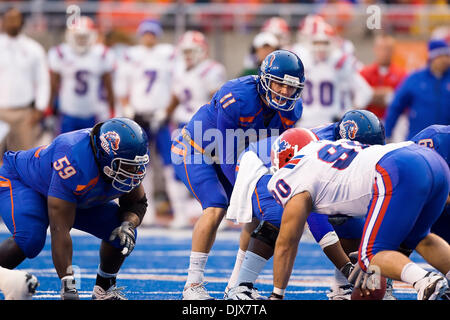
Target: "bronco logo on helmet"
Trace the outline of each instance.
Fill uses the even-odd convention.
[[[104,133],[100,136],[101,144],[102,148],[109,154],[111,150],[115,154],[117,153],[113,151],[117,151],[119,149],[120,137],[118,133],[114,131],[109,131],[105,133]]]
[[[340,124],[340,128],[339,133],[342,139],[348,139],[352,140],[355,139],[356,136],[359,128],[356,122],[352,120],[348,120],[346,121],[345,121]]]

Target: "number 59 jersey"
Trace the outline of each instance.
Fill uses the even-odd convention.
[[[308,190],[312,199],[314,212],[330,215],[343,214],[350,216],[365,216],[372,195],[376,164],[384,155],[396,149],[412,144],[412,142],[406,142],[384,145],[375,145],[371,146],[348,140],[339,140],[335,142],[324,140],[312,142],[303,148],[282,168],[273,175],[268,184],[268,188],[277,201],[284,207],[291,197]]]
[[[17,179],[45,197],[51,196],[71,202],[76,203],[78,208],[87,208],[105,203],[124,194],[117,190],[101,176],[90,143],[90,128],[58,135],[49,145],[22,151],[13,152],[9,151],[3,156],[4,166],[0,169],[7,172],[7,176],[13,179]]]

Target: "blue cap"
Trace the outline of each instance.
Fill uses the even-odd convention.
[[[146,33],[151,33],[158,37],[162,36],[163,31],[159,21],[151,19],[147,19],[143,21],[142,21],[139,26],[137,32],[140,37]]]
[[[450,48],[448,44],[443,40],[437,39],[433,40],[428,41],[428,59],[431,60],[443,55],[450,55]]]

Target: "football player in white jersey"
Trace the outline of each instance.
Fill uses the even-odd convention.
[[[304,63],[305,69],[308,76],[302,96],[304,107],[302,117],[298,125],[305,128],[312,128],[325,123],[336,122],[347,110],[364,108],[371,99],[373,92],[372,88],[359,73],[357,60],[353,55],[347,45],[343,45],[341,40],[336,37],[333,29],[321,16],[311,15],[306,17],[300,27],[298,43],[293,46],[292,51],[298,54]]]
[[[198,31],[187,31],[182,36],[177,46],[178,54],[184,59],[174,73],[173,87],[172,92],[172,99],[167,112],[167,117],[176,127],[181,128],[189,121],[199,108],[209,102],[214,94],[227,80],[225,67],[220,63],[210,58],[208,44],[205,35]],[[172,227],[177,228],[189,226],[189,217],[194,218],[198,217],[201,213],[202,209],[198,202],[190,194],[182,182],[174,178],[173,166],[165,166],[165,174],[167,190],[174,214],[174,219],[171,224]]]
[[[137,35],[140,43],[131,47],[124,53],[124,58],[120,62],[116,71],[116,94],[119,99],[125,116],[134,119],[146,131],[150,141],[150,152],[159,154],[164,166],[171,165],[170,154],[171,141],[168,126],[162,123],[171,98],[173,74],[173,67],[175,63],[175,51],[173,45],[159,42],[163,32],[159,20],[147,19],[141,22],[137,30]],[[148,199],[154,199],[153,195],[158,182],[164,180],[161,174],[162,170],[153,168],[143,181]],[[146,226],[155,223],[155,214],[154,201],[149,201],[148,213],[143,222]],[[154,162],[150,165],[157,166],[161,161]]]
[[[53,108],[55,100],[58,96],[58,110],[61,122],[61,132],[66,132],[94,126],[98,112],[98,94],[103,82],[109,107],[109,117],[114,117],[114,92],[112,82],[112,72],[114,65],[114,56],[104,45],[97,43],[97,33],[91,18],[82,16],[77,24],[68,27],[66,33],[66,42],[50,49],[48,55],[51,79],[51,94],[50,107]]]
[[[302,235],[305,223],[311,211],[327,215],[342,214],[350,216],[367,216],[358,253],[358,264],[362,271],[380,275],[408,283],[416,289],[418,300],[438,300],[448,289],[448,281],[450,277],[450,246],[445,240],[430,232],[430,228],[439,217],[445,205],[449,192],[450,170],[442,157],[426,148],[407,142],[394,144],[370,146],[346,140],[340,140],[333,142],[324,140],[317,142],[312,142],[300,149],[288,163],[271,177],[267,186],[279,204],[284,207],[279,234],[275,245],[274,256],[274,280],[273,299],[283,299],[297,253],[298,244]],[[397,250],[401,245],[416,250],[428,263],[441,273],[428,272]]]

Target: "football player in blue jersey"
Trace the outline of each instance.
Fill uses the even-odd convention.
[[[433,149],[442,156],[449,166],[450,169],[450,125],[431,125],[421,131],[411,139],[416,143]],[[431,232],[435,233],[450,243],[450,196],[449,196],[444,212],[431,228]]]
[[[252,286],[267,261],[272,255],[275,242],[277,236],[283,210],[276,202],[267,188],[267,183],[272,175],[263,175],[256,183],[251,197],[254,222],[245,225],[241,234],[240,245],[235,266],[227,287],[225,297],[231,299],[263,299]],[[384,128],[381,122],[372,112],[365,110],[351,110],[344,114],[340,121],[310,130],[299,128],[289,130],[279,137],[273,137],[251,144],[246,151],[253,151],[267,168],[274,164],[278,168],[283,167],[293,156],[295,152],[310,141],[348,139],[358,141],[365,144],[385,144]],[[330,217],[320,214],[312,213],[307,220],[311,233],[326,255],[336,265],[335,276],[335,283],[327,297],[333,300],[349,299],[353,288],[347,280],[353,267],[347,255],[351,252],[357,251],[364,226],[364,219],[352,218],[342,216]],[[239,211],[239,206],[231,203],[227,217],[232,214],[231,210]],[[235,191],[242,192],[235,187]]]
[[[239,155],[248,144],[249,139],[257,140],[261,138],[273,135],[273,131],[278,134],[294,126],[302,115],[302,103],[300,97],[305,81],[303,64],[299,57],[287,50],[278,50],[269,54],[261,65],[258,76],[246,76],[228,81],[217,91],[209,103],[201,107],[175,139],[172,146],[172,160],[176,173],[193,195],[202,204],[203,214],[194,226],[188,275],[182,299],[191,300],[205,300],[212,299],[203,284],[204,271],[210,249],[214,243],[216,232],[226,212],[235,176],[235,166]]]
[[[69,231],[73,228],[87,232],[102,240],[100,248],[100,261],[92,298],[105,300],[126,299],[116,284],[116,276],[124,260],[132,251],[135,245],[138,227],[146,211],[147,202],[141,182],[145,175],[145,166],[149,160],[147,136],[140,126],[133,121],[126,118],[114,118],[90,128],[62,134],[55,138],[51,144],[24,151],[6,152],[3,158],[4,163],[0,170],[0,208],[3,220],[12,235],[0,244],[0,266],[13,270],[26,258],[35,258],[45,245],[47,228],[50,227],[52,256],[54,265],[61,282],[61,299],[79,299],[72,266],[72,241]],[[118,204],[112,200],[118,199]]]

